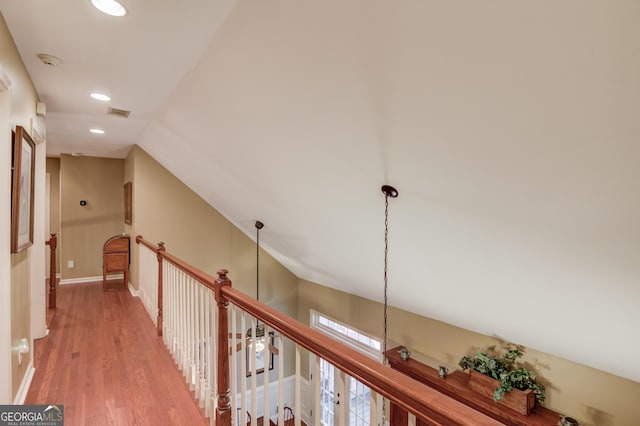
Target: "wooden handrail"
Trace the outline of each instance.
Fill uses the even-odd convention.
[[[398,406],[414,414],[426,424],[435,425],[462,425],[469,426],[500,425],[501,423],[459,402],[444,394],[378,362],[300,322],[262,303],[233,288],[225,270],[219,270],[217,279],[168,253],[160,250],[139,236],[135,241],[156,251],[159,257],[168,261],[216,293],[219,314],[218,345],[218,395],[217,424],[230,425],[229,386],[228,332],[227,308],[229,301],[256,318],[262,321],[283,335],[352,376]]]
[[[146,240],[140,235],[137,235],[135,241],[137,242],[135,243],[141,244],[153,251],[157,251],[157,246],[154,246],[153,244]]]
[[[141,236],[136,236],[136,242],[145,246],[155,252],[165,260],[172,264],[208,288],[215,292],[215,286],[216,278],[185,262],[163,250],[159,253],[159,247],[146,240]],[[164,246],[164,243],[160,243]]]
[[[57,284],[56,263],[56,259],[57,237],[55,233],[51,233],[49,241],[45,241],[45,245],[48,245],[50,248],[50,260],[49,283],[49,302],[48,304],[50,309],[56,309],[56,288]]]
[[[499,425],[500,423],[417,381],[376,361],[345,345],[339,344],[333,339],[290,317],[248,296],[229,286],[221,289],[222,295],[229,301],[260,320],[290,339],[339,368],[396,404],[430,424],[457,425]]]

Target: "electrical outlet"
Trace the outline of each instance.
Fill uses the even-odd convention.
[[[75,263],[74,260],[69,260],[67,266],[69,269],[73,269],[75,267]]]

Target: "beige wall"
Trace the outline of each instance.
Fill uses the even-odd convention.
[[[163,240],[168,251],[213,276],[219,268],[229,269],[234,287],[250,295],[256,295],[256,243],[243,233],[139,147],[134,147],[125,161],[125,179],[133,182],[133,224],[124,228],[134,239],[136,235],[141,235],[153,244]],[[261,249],[260,264],[260,300],[293,317],[297,316],[297,277]],[[132,244],[132,263],[131,280],[135,289],[139,289],[139,274],[137,270],[138,244]],[[287,359],[291,359],[292,346],[285,349]],[[285,374],[290,374],[294,368],[288,365]],[[261,232],[268,233],[268,223]]]
[[[50,158],[46,158],[46,172],[50,174],[50,232],[58,234],[60,233],[60,158]],[[60,272],[60,256],[56,255],[56,271]],[[45,255],[49,255],[48,249]],[[47,234],[46,239],[50,238]],[[46,271],[48,275],[50,271]]]
[[[102,276],[102,250],[104,242],[110,237],[124,232],[124,205],[123,201],[124,167],[124,160],[87,157],[75,157],[68,155],[62,155],[60,161],[61,211],[61,230],[60,247],[61,279],[70,279]],[[76,263],[73,269],[68,268],[68,263],[71,259]],[[87,200],[87,206],[80,206],[80,200]]]
[[[13,346],[16,347],[20,339],[25,337],[29,338],[31,325],[31,316],[26,314],[21,310],[25,307],[30,314],[31,305],[30,276],[30,261],[27,249],[21,252],[12,256],[11,262],[12,272],[11,311],[12,337]],[[13,398],[15,398],[16,394],[27,371],[27,367],[32,357],[32,351],[23,356],[21,365],[18,365],[18,357],[15,350],[11,360]]]
[[[547,386],[547,407],[578,419],[583,425],[606,426],[637,426],[640,420],[640,384],[531,349],[527,349],[523,360],[534,368]],[[477,348],[483,348],[500,342],[495,339],[408,312],[390,308],[388,312],[388,330],[389,348],[399,345],[406,345],[411,351],[413,357],[431,365],[443,364],[454,370],[460,357],[470,353]],[[383,308],[381,304],[306,281],[301,280],[298,288],[300,321],[308,323],[310,309],[316,310],[365,332],[381,338],[383,327]]]
[[[31,254],[35,245],[17,254],[9,254],[8,250],[1,251],[1,284],[6,284],[6,279],[10,279],[10,287],[3,285],[3,289],[0,293],[0,351],[0,404],[12,403],[27,372],[27,368],[32,358],[32,351],[24,356],[22,365],[18,368],[18,358],[16,348],[20,339],[25,337],[31,340]],[[10,109],[10,126],[13,130],[18,124],[31,132],[32,123],[36,121],[35,107],[38,100],[35,90],[3,18],[0,15],[0,70],[7,76],[11,83],[8,105],[1,105]],[[3,132],[0,136],[2,151],[0,168],[3,177],[1,181],[2,185],[9,184],[10,169],[11,135]],[[11,204],[10,194],[0,191],[3,196],[0,204],[8,209]],[[9,242],[8,227],[3,221],[2,242],[8,247]],[[36,150],[45,149],[44,145],[37,145]],[[3,123],[2,129],[9,126]],[[41,244],[40,240],[34,244]]]

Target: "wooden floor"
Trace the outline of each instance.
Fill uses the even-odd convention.
[[[35,341],[35,373],[25,404],[64,404],[65,425],[209,425],[189,391],[164,344],[156,335],[155,327],[138,299],[133,297],[122,283],[116,286],[112,280],[107,291],[103,291],[101,283],[67,285],[58,287],[57,298],[57,311],[51,325],[48,337]]]

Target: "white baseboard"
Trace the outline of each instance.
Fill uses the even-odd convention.
[[[86,277],[67,279],[60,280],[59,285],[63,285],[83,283],[94,282],[102,282],[103,276],[95,276],[93,277]],[[124,278],[124,274],[116,274],[107,276],[107,281],[116,280],[121,280]]]
[[[128,284],[128,286],[129,290],[132,296],[135,297],[139,297],[139,290],[135,290],[130,281]]]
[[[27,367],[27,370],[19,389],[14,400],[13,405],[23,405],[25,401],[28,392],[35,372],[35,368],[33,366],[33,360],[29,360],[31,361]]]

